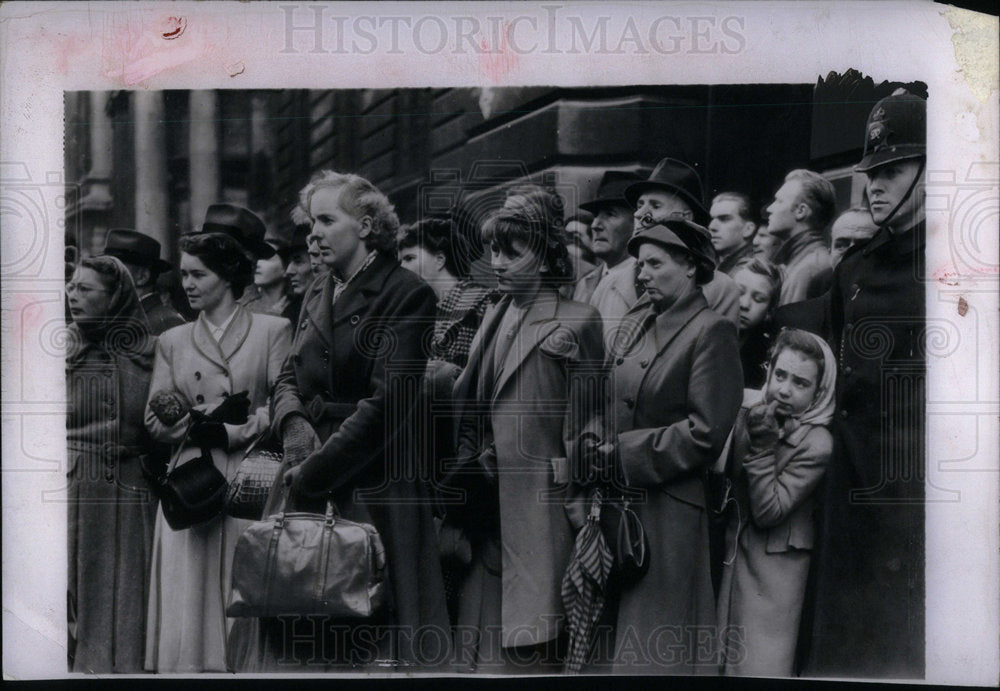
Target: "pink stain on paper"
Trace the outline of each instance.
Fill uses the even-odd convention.
[[[184,16],[172,15],[162,15],[158,17],[128,13],[120,16],[108,29],[104,47],[108,67],[106,76],[119,78],[126,87],[140,84],[159,74],[196,61],[210,60],[217,63],[227,64],[231,62],[219,54],[229,43],[226,29],[219,30],[207,22],[200,20],[196,23]]]
[[[480,39],[480,45],[483,50],[479,55],[480,71],[493,82],[498,84],[518,66],[518,55],[511,50],[509,43],[510,24],[504,21],[503,30],[498,33],[499,44],[492,50],[485,39]]]

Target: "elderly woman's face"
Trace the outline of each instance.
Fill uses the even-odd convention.
[[[110,304],[111,292],[104,284],[100,274],[92,269],[84,267],[78,267],[66,287],[70,313],[74,320],[93,318],[98,318],[106,315]]]
[[[692,263],[679,260],[658,244],[647,242],[640,246],[637,258],[639,272],[637,279],[644,287],[652,302],[661,309],[665,309],[692,290],[696,289],[695,276],[695,269]]]
[[[311,238],[315,238],[324,263],[338,274],[342,275],[359,257],[367,254],[361,235],[366,232],[363,221],[356,218],[340,206],[341,187],[322,187],[315,191],[311,197],[309,213],[313,219],[313,226]]]

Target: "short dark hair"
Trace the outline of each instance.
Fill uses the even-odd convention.
[[[575,274],[561,229],[546,222],[544,211],[530,206],[516,209],[502,208],[489,216],[483,224],[482,235],[484,243],[488,246],[497,245],[505,254],[513,254],[513,242],[519,240],[539,254],[547,271],[542,274],[544,284],[556,286],[572,282]]]
[[[445,256],[445,269],[455,278],[466,278],[472,261],[471,252],[467,242],[449,220],[441,218],[428,218],[415,223],[402,226],[397,237],[397,247],[400,251],[413,247],[419,247],[432,254],[440,252]]]
[[[779,333],[771,350],[769,362],[772,368],[779,354],[786,349],[791,349],[814,361],[817,365],[817,387],[822,380],[825,368],[825,359],[823,351],[812,334],[798,329],[790,328],[783,328]]]
[[[219,233],[200,233],[181,236],[179,246],[181,251],[196,257],[210,270],[229,283],[234,297],[239,298],[247,287],[252,283],[256,262],[239,242],[227,234]]]
[[[758,220],[754,211],[754,206],[749,196],[743,192],[735,191],[724,191],[717,194],[712,200],[712,205],[718,201],[735,201],[737,204],[737,212],[742,220],[759,225]]]

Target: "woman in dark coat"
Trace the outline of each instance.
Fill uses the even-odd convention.
[[[151,374],[155,344],[128,270],[118,259],[107,256],[82,260],[67,287],[68,305],[72,320],[67,361],[68,410],[67,427],[69,470],[68,508],[69,568],[68,581],[69,665],[71,671],[97,673],[133,673],[142,672],[150,562],[156,504],[142,473],[140,458],[151,446],[142,420]]]
[[[364,624],[366,638],[354,637],[338,654],[336,634],[327,635],[321,663],[334,664],[349,662],[434,666],[445,663],[450,653],[449,626],[429,496],[412,452],[420,432],[411,422],[427,357],[425,346],[434,321],[435,299],[432,289],[397,263],[394,254],[398,219],[388,199],[368,181],[355,175],[326,171],[301,191],[300,201],[313,221],[313,235],[331,274],[313,282],[306,293],[291,352],[278,379],[273,396],[273,428],[283,441],[289,506],[321,512],[331,499],[345,518],[373,524],[385,542],[390,604],[378,617]],[[268,650],[280,652],[281,638],[305,636],[325,621],[316,619],[269,632]],[[306,657],[296,659],[288,647],[281,665],[310,662]],[[350,635],[352,627],[336,629]]]
[[[616,626],[615,671],[622,673],[715,673],[718,661],[709,638],[715,624],[715,604],[709,565],[708,518],[706,511],[705,472],[719,455],[737,415],[742,397],[742,376],[734,324],[710,309],[698,286],[712,278],[714,266],[707,230],[689,221],[672,219],[638,230],[629,242],[629,250],[639,261],[638,279],[647,291],[624,318],[625,333],[617,339],[609,359],[612,366],[612,395],[601,436],[603,462],[617,468],[620,483],[641,493],[634,507],[650,540],[649,571],[636,583],[622,589]]]

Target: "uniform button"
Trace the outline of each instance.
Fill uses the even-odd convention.
[[[350,323],[353,325],[357,325],[359,323],[360,319],[359,315],[353,315],[350,319]]]
[[[850,366],[845,366],[844,369],[844,374],[846,375],[850,375],[854,369]]]
[[[847,323],[849,324],[845,325],[845,331],[849,332],[853,330],[853,324],[851,323]]]
[[[841,410],[841,416],[844,420],[845,419],[849,416],[849,414],[847,410]]]
[[[204,396],[201,394],[197,394],[199,395],[196,395],[195,399],[198,404],[204,403]]]
[[[328,350],[324,350],[322,356],[323,360],[326,361],[329,359],[329,354]]]
[[[196,371],[194,374],[196,380],[200,380],[202,375],[201,375],[200,371]]]
[[[622,365],[624,362],[624,358],[620,357],[616,359],[616,365]]]
[[[626,405],[629,409],[633,409],[635,405],[635,400],[631,397],[625,397],[624,401]]]

